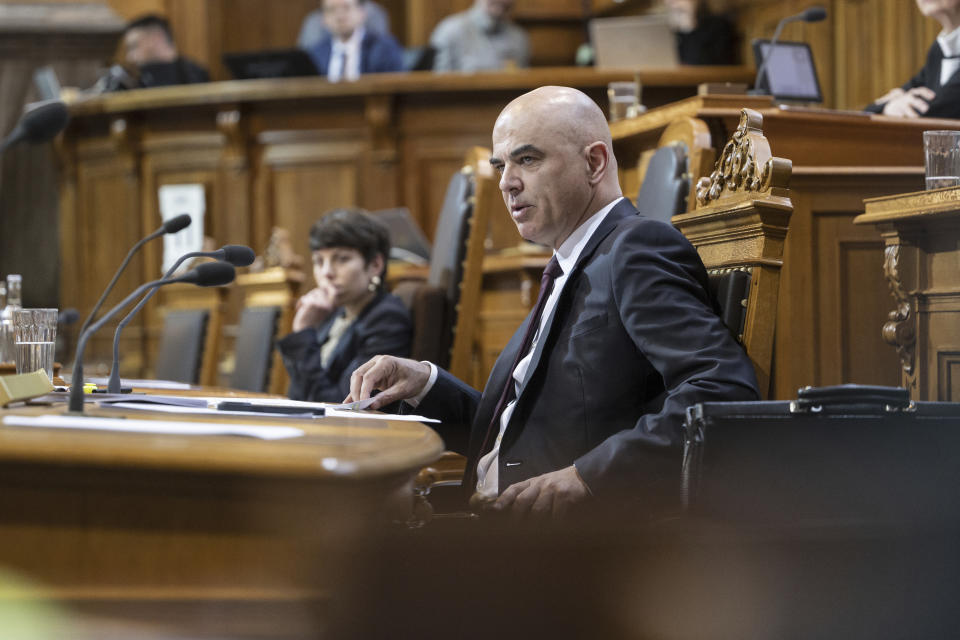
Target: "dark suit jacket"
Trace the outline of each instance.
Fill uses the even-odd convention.
[[[758,399],[753,365],[720,320],[707,287],[707,275],[696,251],[674,227],[638,215],[626,198],[616,205],[593,234],[567,281],[540,339],[499,452],[500,491],[515,482],[574,464],[595,497],[642,490],[678,478],[682,440],[681,427],[686,408],[698,402]],[[417,408],[417,412],[453,424],[472,424],[468,450],[468,471],[474,472],[488,425],[519,348],[529,317],[499,356],[482,395],[441,370],[436,383]]]
[[[360,48],[360,74],[402,71],[403,67],[403,50],[393,37],[388,34],[381,34],[371,31],[365,31]],[[307,50],[321,75],[326,75],[330,64],[333,47],[332,39],[328,36],[315,45]]]
[[[953,74],[946,84],[940,85],[940,73],[943,54],[938,42],[934,42],[929,50],[925,66],[902,87],[905,91],[917,87],[923,86],[933,90],[936,94],[935,98],[929,103],[929,108],[923,117],[948,118],[960,118],[960,72]],[[883,104],[872,103],[865,110],[875,113],[882,113]]]
[[[291,399],[326,402],[340,402],[348,395],[350,376],[355,369],[375,355],[384,354],[405,357],[409,355],[412,336],[412,324],[409,312],[399,298],[382,292],[366,307],[341,337],[325,369],[321,364],[320,348],[326,342],[333,320],[343,312],[342,308],[316,328],[311,327],[291,334],[278,341],[278,347],[291,380],[288,394]]]

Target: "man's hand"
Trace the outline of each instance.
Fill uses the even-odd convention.
[[[343,402],[365,401],[375,389],[381,391],[369,408],[376,409],[396,401],[415,397],[423,390],[430,378],[431,369],[429,365],[413,360],[381,355],[373,358],[356,369],[350,377],[350,394]]]
[[[935,92],[926,87],[915,87],[906,92],[901,89],[895,89],[879,99],[877,102],[884,105],[882,113],[887,116],[911,118],[916,118],[927,112],[929,108],[928,101],[933,100],[936,96]]]
[[[328,283],[321,283],[315,288],[303,295],[297,302],[292,327],[294,332],[300,331],[306,328],[320,324],[329,317],[335,307],[335,289]]]
[[[572,506],[588,498],[590,494],[588,487],[580,477],[575,467],[571,466],[528,479],[510,486],[486,509],[496,512],[508,512],[517,517],[528,517],[561,519]]]

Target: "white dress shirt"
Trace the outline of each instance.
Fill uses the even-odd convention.
[[[331,82],[337,82],[341,80],[354,81],[358,79],[360,75],[361,44],[364,36],[364,31],[362,27],[355,30],[349,39],[345,41],[334,39],[332,43],[331,55],[327,72],[327,80]]]
[[[941,64],[940,77],[940,86],[945,85],[960,67],[960,57],[953,56],[960,56],[960,27],[948,33],[941,33],[937,38],[938,43],[944,56]]]

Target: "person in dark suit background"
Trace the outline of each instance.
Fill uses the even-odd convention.
[[[125,28],[123,42],[126,62],[137,69],[139,78],[138,83],[143,88],[184,84],[208,82],[210,78],[207,70],[198,64],[179,54],[169,22],[159,15],[148,14],[131,21]]]
[[[735,27],[727,17],[712,13],[709,9],[706,0],[664,0],[668,21],[676,36],[679,61],[687,65],[733,65],[738,63],[737,47],[738,37]]]
[[[353,373],[349,400],[365,399],[378,389],[373,408],[405,398],[421,414],[442,420],[445,425],[471,424],[465,490],[474,492],[473,503],[495,511],[560,516],[578,502],[663,497],[678,476],[685,408],[701,401],[754,400],[758,395],[752,364],[722,323],[708,289],[706,272],[693,246],[671,225],[639,216],[620,188],[609,128],[600,108],[582,92],[564,87],[543,87],[512,101],[499,116],[494,129],[491,163],[499,173],[504,201],[522,237],[555,249],[541,290],[547,293],[499,356],[482,394],[432,365],[388,356],[376,356]]]
[[[365,0],[323,0],[324,20],[330,35],[306,50],[320,73],[332,82],[356,80],[361,74],[402,71],[403,67],[403,49],[391,35],[368,30],[363,27],[366,17]]]
[[[297,304],[292,333],[278,342],[278,347],[291,379],[288,395],[293,399],[330,402],[341,402],[349,393],[350,373],[375,354],[386,353],[401,356],[409,355],[412,337],[412,325],[409,313],[401,301],[383,290],[390,245],[388,231],[383,225],[363,211],[352,209],[330,211],[312,226],[310,236],[314,276],[317,286],[300,298]]]
[[[870,112],[891,116],[913,118],[919,117],[960,118],[960,63],[960,0],[917,0],[917,6],[923,15],[937,20],[942,25],[942,30],[928,52],[925,66],[901,87],[893,89],[865,109]]]

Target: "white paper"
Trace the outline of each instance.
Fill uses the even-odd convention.
[[[326,410],[326,417],[357,418],[378,420],[405,421],[427,423],[440,423],[440,420],[427,418],[423,416],[415,415],[378,413],[350,410],[345,410],[330,408]]]
[[[101,404],[102,408],[119,409],[164,413],[218,416],[240,416],[250,418],[288,418],[305,419],[322,418],[323,416],[312,414],[308,409],[301,414],[240,411],[231,411],[212,408],[169,405],[119,401]]]
[[[175,390],[189,390],[192,386],[187,383],[165,380],[127,379],[121,379],[121,387],[132,387],[148,389]],[[85,377],[85,382],[105,386],[108,384],[108,378],[102,377]]]
[[[205,205],[205,193],[203,184],[177,184],[158,187],[158,194],[161,218],[165,221],[183,214],[188,214],[192,221],[189,227],[178,232],[164,235],[163,273],[167,271],[183,253],[203,251],[203,244]]]
[[[9,426],[113,431],[132,433],[186,435],[233,435],[253,437],[266,440],[284,439],[304,436],[304,432],[300,429],[293,427],[191,422],[176,422],[77,416],[46,415],[37,417],[27,416],[7,416],[3,418],[3,424]]]

